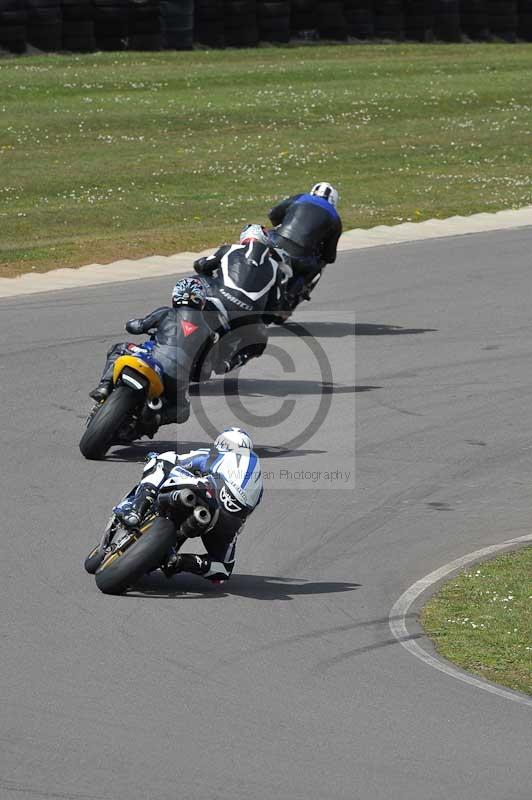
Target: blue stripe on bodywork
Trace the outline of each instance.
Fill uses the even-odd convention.
[[[244,488],[250,479],[254,471],[254,469],[257,463],[257,456],[252,452],[250,455],[248,467],[242,484],[242,488]]]

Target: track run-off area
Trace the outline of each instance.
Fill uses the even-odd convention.
[[[125,338],[123,322],[168,302],[172,281],[167,277],[1,299],[2,371],[2,556],[0,563],[2,662],[0,798],[10,800],[45,798],[160,800],[322,800],[529,800],[532,772],[529,758],[531,706],[467,683],[414,656],[402,645],[411,641],[433,658],[434,652],[418,623],[416,602],[389,614],[403,594],[428,575],[470,553],[530,535],[532,395],[530,320],[532,231],[531,227],[343,252],[289,327],[273,329],[268,352],[226,383],[221,379],[193,391],[193,414],[185,426],[163,428],[155,440],[113,449],[105,462],[86,462],[77,450],[89,402],[108,345]],[[210,427],[242,423],[253,435],[266,477],[264,499],[241,535],[233,579],[220,588],[192,576],[150,576],[126,597],[103,596],[81,563],[100,536],[112,506],[139,477],[146,452],[206,443]]]

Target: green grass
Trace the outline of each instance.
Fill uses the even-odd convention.
[[[532,203],[531,104],[532,45],[387,45],[271,47],[254,50],[99,54],[83,56],[35,56],[0,60],[0,275],[13,275],[24,271],[200,248],[233,239],[244,221],[266,221],[266,211],[277,199],[326,179],[339,185],[345,228],[361,227],[515,207]]]
[[[532,695],[532,546],[520,551],[504,555],[470,569],[445,585],[422,611],[422,623],[441,655],[465,669],[486,679]]]

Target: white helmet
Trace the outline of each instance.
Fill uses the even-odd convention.
[[[319,182],[312,187],[310,194],[316,196],[320,197],[328,201],[332,205],[336,207],[339,197],[338,191],[329,183],[325,182]]]
[[[242,230],[240,234],[240,244],[248,243],[253,241],[257,241],[264,245],[269,246],[269,241],[266,229],[259,224],[247,224]]]
[[[249,435],[243,430],[237,427],[230,427],[225,429],[219,434],[214,443],[214,447],[219,451],[226,452],[228,451],[240,453],[249,453],[253,448],[253,443]]]

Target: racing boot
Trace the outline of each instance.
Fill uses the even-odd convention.
[[[184,571],[199,575],[204,575],[209,569],[210,563],[210,559],[198,555],[186,553],[174,553],[170,558],[167,563],[162,569],[167,578]]]
[[[142,519],[153,504],[157,494],[156,490],[153,486],[140,484],[134,496],[126,499],[113,508],[113,512],[120,522],[127,528],[137,528]]]
[[[89,397],[96,401],[101,403],[105,401],[111,392],[112,380],[102,380],[96,388],[89,393]]]

